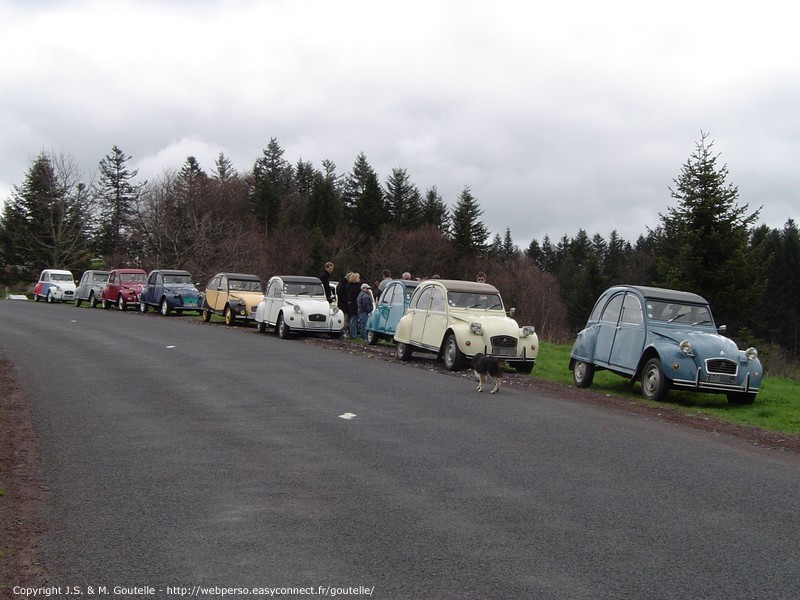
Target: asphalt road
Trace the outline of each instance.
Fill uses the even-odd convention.
[[[710,434],[549,395],[505,388],[497,396],[476,393],[472,380],[257,333],[251,328],[229,328],[190,316],[173,317],[8,301],[0,303],[0,352],[13,362],[31,402],[41,446],[45,532],[38,549],[52,585],[123,589],[117,597],[166,597],[178,587],[297,588],[372,589],[376,598],[705,598],[797,598],[800,582],[800,459],[771,451],[728,444]],[[155,593],[130,593],[137,586],[153,586]]]

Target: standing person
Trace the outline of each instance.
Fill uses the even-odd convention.
[[[411,280],[411,276],[410,272],[404,272],[402,275],[402,279],[405,280]]]
[[[332,302],[334,298],[334,295],[331,289],[330,284],[330,276],[334,269],[334,263],[329,261],[325,265],[324,271],[320,274],[319,279],[322,281],[324,290],[327,298],[329,302]]]
[[[367,332],[366,327],[369,314],[371,313],[374,307],[369,284],[363,283],[360,288],[361,290],[357,298],[358,315],[359,321],[361,339],[366,341],[367,337]]]
[[[378,294],[382,291],[385,286],[392,280],[391,273],[387,268],[382,271],[382,279],[379,284],[377,288]]]
[[[344,323],[343,330],[347,335],[348,325],[348,315],[349,315],[347,299],[347,287],[351,273],[349,270],[341,278],[336,287],[337,305],[344,315]]]
[[[481,271],[479,271],[476,276],[476,281],[480,283],[486,283],[486,276],[485,272]]]
[[[358,310],[357,299],[361,289],[361,279],[359,273],[353,271],[350,275],[346,289],[347,313],[349,316],[348,331],[350,339],[356,339],[358,331]]]

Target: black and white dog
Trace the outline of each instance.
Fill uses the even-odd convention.
[[[477,389],[478,392],[482,392],[487,379],[490,378],[494,381],[494,388],[489,392],[493,394],[498,392],[500,388],[500,378],[503,373],[504,360],[487,356],[482,353],[477,353],[472,360],[472,366],[479,383]]]

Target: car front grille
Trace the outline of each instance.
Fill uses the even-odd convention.
[[[492,355],[497,356],[506,356],[513,357],[517,356],[517,340],[512,336],[496,336],[491,338],[492,348]]]
[[[738,366],[736,362],[728,359],[720,359],[716,358],[706,360],[706,370],[709,374],[732,375],[736,375],[738,371]]]
[[[325,322],[327,318],[325,314],[310,314],[308,318],[310,320],[308,321],[317,322]]]

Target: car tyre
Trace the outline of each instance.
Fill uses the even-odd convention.
[[[646,400],[659,401],[663,400],[666,395],[668,388],[668,382],[663,372],[659,358],[652,358],[646,363],[641,376],[642,395]]]
[[[267,322],[261,321],[257,321],[256,324],[256,328],[258,333],[265,333],[267,328],[266,323]]]
[[[411,359],[413,351],[411,345],[400,342],[396,342],[396,357],[401,361],[408,361]]]
[[[455,335],[451,333],[445,340],[442,350],[442,357],[445,368],[449,371],[455,371],[461,368],[464,361],[464,356],[458,347],[457,341]]]
[[[82,302],[80,298],[76,295],[74,302],[75,307],[79,308],[80,307]]]
[[[46,301],[49,305],[50,304],[54,303],[54,300],[50,291],[49,290],[47,294]]]
[[[127,309],[127,304],[125,300],[121,294],[118,296],[117,303],[117,308],[121,311],[126,311]]]
[[[276,328],[277,333],[280,339],[288,339],[290,336],[290,328],[286,323],[282,312],[278,317]]]
[[[40,298],[38,294],[34,293],[34,302],[39,302],[40,300]]]
[[[229,326],[234,326],[236,323],[236,317],[233,311],[230,306],[226,306],[224,311],[224,315],[225,324]]]
[[[367,341],[369,345],[376,345],[380,339],[378,334],[374,331],[368,330],[367,333]]]
[[[201,314],[203,321],[206,323],[210,322],[211,318],[211,311],[208,309],[204,309]]]
[[[91,292],[90,295],[89,300],[89,304],[91,308],[96,308],[98,302],[93,292]]]
[[[751,405],[755,402],[756,394],[752,393],[736,392],[738,393],[728,393],[727,396],[728,403],[731,405]]]
[[[170,313],[170,308],[166,299],[167,298],[162,298],[161,304],[160,307],[160,313],[164,316],[168,316]]]
[[[139,311],[143,314],[145,314],[147,312],[148,308],[147,304],[144,302],[140,300],[139,309]]]
[[[579,388],[586,388],[591,385],[595,372],[595,368],[593,364],[577,360],[573,362],[572,377],[574,385]]]
[[[101,302],[101,305],[103,309],[107,309],[110,307],[110,303],[106,300],[108,299],[103,298]]]

